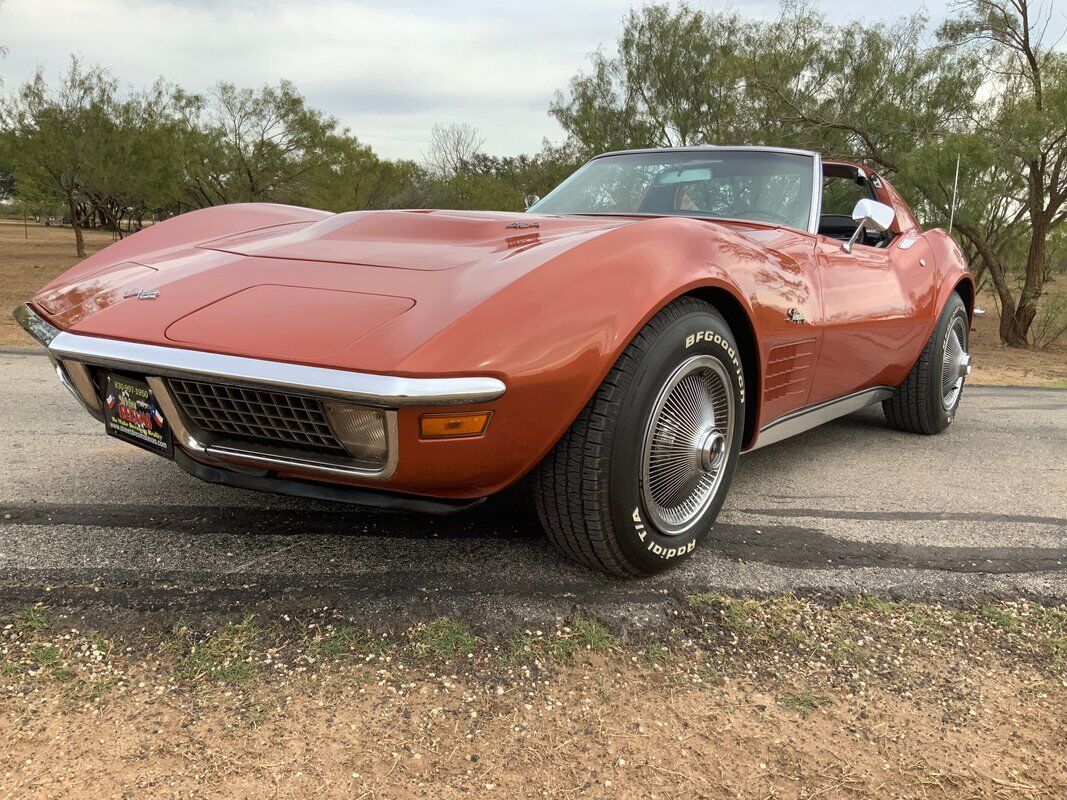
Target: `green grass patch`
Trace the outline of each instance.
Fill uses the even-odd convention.
[[[783,695],[782,701],[782,705],[787,709],[796,711],[803,716],[806,716],[819,707],[828,703],[828,698],[808,691],[803,691],[798,693]]]
[[[940,641],[945,637],[945,632],[935,618],[924,609],[918,608],[910,611],[908,617],[917,635],[931,641]]]
[[[60,652],[57,646],[51,645],[32,645],[30,650],[36,663],[40,668],[47,669],[51,668],[59,664],[60,660]]]
[[[110,654],[111,647],[107,640],[98,633],[95,633],[90,635],[88,639],[91,649],[96,652],[106,655]]]
[[[316,636],[308,641],[306,648],[306,653],[309,658],[315,661],[324,660],[336,660],[347,654],[360,650],[367,637],[363,634],[350,626],[339,626],[325,634]]]
[[[76,679],[76,671],[63,658],[63,654],[59,647],[49,644],[30,645],[29,651],[37,667],[43,675],[58,682],[67,682]]]
[[[479,642],[467,625],[447,617],[441,617],[426,625],[415,629],[412,635],[412,648],[417,656],[444,659],[473,654]]]
[[[27,605],[14,614],[14,622],[16,630],[22,633],[41,633],[49,631],[52,626],[45,614],[43,606],[35,605]]]
[[[184,626],[176,626],[165,649],[180,655],[175,669],[178,676],[187,680],[207,680],[223,682],[240,682],[248,680],[256,674],[258,667],[253,661],[253,653],[264,636],[255,624],[252,616],[248,616],[238,623],[229,623],[213,634],[199,641],[195,640],[190,630]]]
[[[651,666],[666,667],[670,666],[677,662],[677,656],[672,653],[667,648],[656,645],[646,647],[643,653],[643,658],[645,662]]]
[[[497,659],[499,664],[506,668],[513,668],[528,657],[534,654],[537,638],[526,632],[521,630],[515,632],[508,636],[502,646]]]
[[[615,647],[616,642],[615,638],[605,627],[595,620],[579,617],[575,617],[565,629],[557,636],[551,640],[550,649],[550,656],[557,661],[564,661],[573,657],[580,651],[605,652]]]
[[[1039,623],[1048,627],[1055,631],[1060,632],[1067,633],[1067,611],[1060,608],[1051,608],[1035,603],[1031,603],[1029,607],[1030,613]]]
[[[615,638],[605,627],[595,620],[577,617],[573,620],[570,626],[574,638],[578,643],[580,647],[598,652],[603,652],[615,647]]]
[[[888,600],[869,594],[864,594],[854,599],[845,601],[840,606],[847,611],[856,610],[872,612],[877,615],[882,616],[890,616],[900,608],[902,604],[898,602]]]
[[[980,612],[983,617],[1009,633],[1017,631],[1020,627],[1018,619],[1015,616],[1004,609],[992,604],[986,604],[981,607]]]
[[[688,595],[687,600],[688,604],[695,608],[707,607],[717,603],[721,603],[728,600],[724,595],[713,593],[704,592],[702,593],[695,593]]]
[[[737,634],[750,635],[756,632],[758,625],[756,620],[759,610],[759,603],[749,600],[728,600],[722,611],[722,621],[725,628]]]
[[[724,677],[715,667],[710,664],[702,664],[695,669],[696,674],[703,683],[716,686],[724,684]]]
[[[1044,645],[1050,656],[1054,669],[1061,671],[1067,668],[1067,637],[1059,636],[1054,637],[1046,637],[1044,640]]]

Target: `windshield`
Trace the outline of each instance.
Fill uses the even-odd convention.
[[[813,190],[814,160],[812,156],[768,151],[710,150],[706,151],[668,151],[620,154],[597,158],[583,166],[543,199],[529,209],[533,213],[556,214],[644,214],[741,219],[778,224],[802,230],[808,229]]]

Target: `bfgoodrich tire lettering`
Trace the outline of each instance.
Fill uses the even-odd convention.
[[[694,298],[682,298],[665,307],[638,334],[617,361],[592,399],[534,474],[533,491],[538,512],[550,538],[559,549],[578,562],[619,576],[651,575],[685,560],[704,541],[725,499],[739,453],[745,413],[744,375],[736,343],[727,323],[713,307]],[[677,525],[668,525],[664,519],[679,519],[669,487],[649,491],[650,459],[656,452],[672,457],[692,446],[696,466],[714,476],[714,490],[706,497],[698,493],[694,511]],[[668,410],[667,420],[656,429],[657,409],[663,410],[665,390],[683,392],[676,407],[705,406],[704,413],[678,422],[677,412]],[[678,488],[680,498],[690,486],[703,487],[701,475],[690,475],[691,465],[684,460],[672,465],[653,460],[651,475],[658,468],[689,476]],[[653,508],[656,496],[667,505]]]

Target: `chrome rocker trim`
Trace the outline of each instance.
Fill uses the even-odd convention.
[[[895,390],[884,385],[856,392],[795,411],[778,418],[761,428],[755,445],[746,452],[751,452],[764,446],[772,444],[819,426],[825,423],[891,397]]]
[[[394,474],[398,460],[397,408],[413,406],[440,406],[481,403],[499,398],[506,390],[504,382],[490,377],[412,378],[355,372],[93,337],[60,331],[34,312],[27,304],[16,308],[14,318],[30,335],[47,348],[61,382],[99,422],[104,420],[100,400],[86,364],[144,374],[172,428],[176,444],[190,454],[214,464],[239,465],[253,470],[300,471],[331,477],[357,477],[384,481]],[[384,408],[388,449],[386,464],[376,467],[288,453],[269,446],[249,448],[221,439],[198,437],[173,398],[164,377],[199,379],[252,388],[265,388]]]

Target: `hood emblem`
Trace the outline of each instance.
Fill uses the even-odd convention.
[[[531,222],[517,221],[508,224],[504,227],[510,229],[540,228],[540,222]]]
[[[140,289],[131,289],[124,294],[122,298],[130,298],[135,297],[139,300],[154,300],[159,296],[160,292],[156,289],[148,289],[144,290]]]

